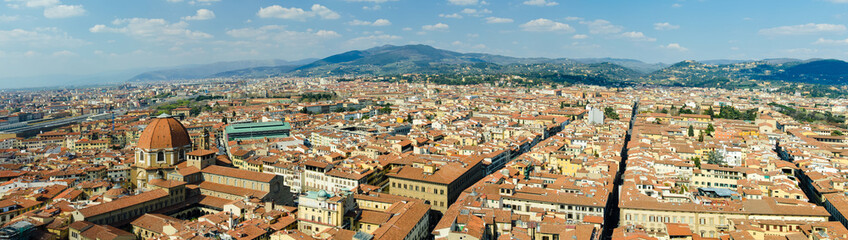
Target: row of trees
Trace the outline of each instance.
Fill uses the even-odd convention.
[[[820,122],[838,125],[844,125],[846,119],[845,116],[839,115],[835,115],[828,111],[808,111],[803,108],[795,108],[788,106],[783,105],[772,102],[768,104],[777,109],[777,111],[790,117],[800,122]]]

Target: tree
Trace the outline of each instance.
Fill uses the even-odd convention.
[[[704,140],[704,132],[701,132],[698,138],[698,140],[699,142],[703,142]]]
[[[228,120],[226,116],[222,117],[221,121],[222,123],[227,124],[228,122]]]
[[[696,167],[699,168],[701,167],[701,162],[699,157],[695,157],[692,159]]]
[[[711,136],[711,135],[715,130],[714,126],[710,123],[709,123],[706,129],[706,133]]]
[[[408,113],[406,121],[409,123],[412,123],[413,119],[413,118],[410,113],[409,115]]]
[[[619,119],[619,115],[616,113],[614,109],[610,107],[606,107],[604,110],[604,115],[606,118],[618,120]]]
[[[842,136],[844,135],[841,131],[837,130],[833,130],[831,133],[832,136]]]
[[[708,115],[712,117],[714,114],[714,112],[711,106],[708,109],[703,112],[704,115]]]
[[[692,125],[691,124],[688,128],[688,136],[690,137],[694,137],[694,129]]]
[[[720,153],[717,151],[713,150],[707,154],[707,162],[708,164],[721,165],[726,165],[726,163],[724,160],[724,156]]]

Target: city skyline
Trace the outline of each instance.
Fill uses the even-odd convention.
[[[264,1],[243,2],[206,0],[166,0],[137,3],[116,3],[107,1],[7,0],[0,6],[0,56],[4,63],[0,68],[7,78],[42,76],[84,75],[131,69],[144,69],[237,60],[262,59],[294,60],[324,57],[350,50],[365,49],[386,44],[425,44],[452,51],[488,53],[519,57],[575,58],[596,57],[630,58],[648,62],[674,63],[682,60],[792,58],[827,58],[846,59],[846,28],[843,13],[848,6],[844,1],[775,2],[755,1],[729,3],[717,1],[593,2],[533,0],[499,1],[454,0],[425,2],[378,0],[321,1],[308,2]]]

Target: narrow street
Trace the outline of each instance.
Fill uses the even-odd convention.
[[[619,168],[615,176],[613,189],[608,198],[606,207],[605,208],[605,214],[601,239],[606,240],[612,239],[613,230],[618,227],[619,221],[619,209],[618,205],[619,189],[623,181],[622,176],[626,168],[627,152],[627,144],[630,140],[634,122],[638,107],[638,100],[634,102],[634,104],[627,132],[624,139],[623,146],[621,150],[621,160],[619,164]]]

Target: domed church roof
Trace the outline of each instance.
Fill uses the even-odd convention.
[[[165,114],[162,114],[151,121],[144,129],[138,141],[137,147],[143,149],[149,150],[158,149],[164,149],[180,147],[191,145],[191,139],[185,127],[176,119]]]

